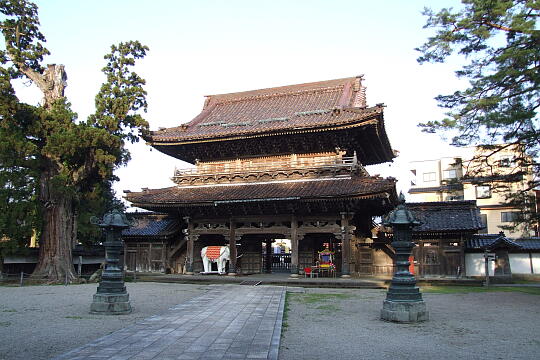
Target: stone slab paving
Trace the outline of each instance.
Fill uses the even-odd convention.
[[[213,289],[206,293],[174,307],[162,314],[154,316],[98,339],[84,346],[54,358],[56,360],[109,359],[113,360],[182,359],[277,359],[278,355],[285,297],[285,287],[275,286],[216,285]]]

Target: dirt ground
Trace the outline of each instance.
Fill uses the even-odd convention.
[[[423,294],[430,313],[430,321],[418,324],[396,324],[378,320],[385,294],[385,290],[346,289],[290,288],[287,298],[288,311],[284,320],[279,359],[284,360],[295,359],[438,359],[537,359],[540,349],[540,296],[514,292],[461,293],[455,294]],[[87,312],[97,285],[0,287],[0,360],[22,359],[26,360],[45,359],[61,354],[144,318],[161,313],[175,305],[204,293],[213,285],[166,284],[151,283],[127,283],[134,311],[131,315],[116,316],[91,315]]]
[[[538,359],[540,354],[540,296],[515,292],[459,293],[455,294],[423,294],[430,316],[429,322],[414,324],[398,324],[381,321],[379,317],[386,291],[377,290],[305,289],[305,293],[289,293],[287,300],[288,309],[281,344],[279,359],[430,359]]]

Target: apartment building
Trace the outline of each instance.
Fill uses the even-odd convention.
[[[527,182],[531,180],[532,174],[529,168],[522,165],[526,158],[519,148],[501,145],[488,149],[477,147],[456,149],[456,155],[432,160],[413,161],[409,164],[412,177],[409,193],[409,202],[426,202],[468,200],[476,200],[477,205],[480,209],[482,221],[486,228],[479,232],[494,234],[499,233],[504,225],[511,225],[520,212],[519,208],[512,207],[507,204],[506,195],[526,188]],[[512,231],[504,230],[507,236],[513,238],[533,236],[534,232],[524,227],[520,227]]]

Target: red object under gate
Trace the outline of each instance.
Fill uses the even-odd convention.
[[[221,246],[208,246],[207,249],[206,253],[206,257],[211,260],[215,260],[219,258],[220,256],[221,250]]]

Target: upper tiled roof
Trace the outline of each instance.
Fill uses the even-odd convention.
[[[450,201],[446,202],[435,202],[413,203],[405,204],[422,224],[413,228],[414,232],[465,231],[475,231],[483,228],[480,218],[480,213],[475,201]]]
[[[472,239],[467,240],[465,245],[465,249],[470,250],[482,250],[486,249],[491,251],[498,248],[515,249],[522,249],[521,243],[519,243],[506,237],[502,231],[501,233],[497,234],[475,234]]]
[[[178,231],[180,226],[178,220],[164,215],[148,213],[137,213],[133,214],[128,214],[128,217],[136,219],[135,225],[122,231],[122,237],[166,237],[174,234]]]
[[[287,130],[307,129],[336,124],[351,124],[373,119],[382,114],[382,107],[378,106],[366,109],[364,91],[359,77],[348,78],[265,89],[234,93],[208,96],[202,112],[189,123],[176,127],[154,132],[147,139],[152,143],[182,142],[203,139],[256,134]]]
[[[126,199],[135,205],[141,207],[150,206],[154,207],[158,206],[165,207],[210,205],[215,206],[226,203],[287,200],[292,201],[328,200],[330,201],[351,198],[389,198],[395,195],[395,180],[375,177],[359,177],[345,178],[310,180],[277,181],[271,182],[205,186],[172,187],[126,194]]]

